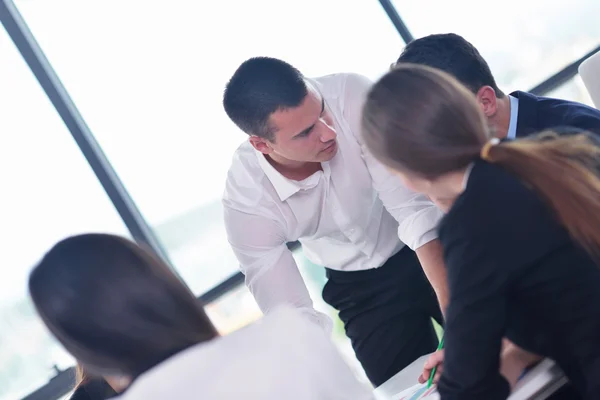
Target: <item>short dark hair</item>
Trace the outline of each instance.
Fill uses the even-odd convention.
[[[231,120],[245,133],[273,140],[274,128],[269,123],[269,118],[273,112],[299,106],[306,96],[308,91],[304,77],[301,72],[291,65],[281,60],[268,57],[255,57],[244,62],[239,66],[226,86],[223,101],[225,111]]]
[[[106,375],[119,375],[135,377],[180,351],[198,343],[213,339],[219,335],[196,298],[187,287],[162,260],[149,251],[124,238],[105,234],[84,234],[64,239],[52,247],[33,270],[29,278],[29,291],[34,304],[41,318],[51,332],[85,369],[95,376]]]
[[[404,63],[419,64],[439,69],[451,75],[475,93],[483,86],[489,86],[493,88],[498,98],[503,98],[504,94],[498,87],[488,64],[475,47],[461,36],[453,33],[434,34],[420,38],[408,43],[398,59],[397,64]]]

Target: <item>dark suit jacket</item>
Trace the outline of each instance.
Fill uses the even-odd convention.
[[[505,400],[509,393],[508,383],[499,374],[499,355],[502,337],[506,337],[527,350],[554,359],[566,373],[575,388],[587,399],[600,399],[600,268],[570,237],[565,228],[556,221],[553,213],[538,195],[499,166],[477,160],[465,188],[439,226],[439,238],[443,246],[450,292],[450,300],[446,315],[444,371],[438,387],[442,400]]]
[[[536,96],[527,92],[517,91],[510,94],[519,99],[516,138],[527,136],[548,129],[575,128],[591,132],[600,136],[600,110],[588,106],[580,103],[565,100],[550,98]]]

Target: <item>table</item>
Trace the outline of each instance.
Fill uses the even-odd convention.
[[[549,359],[545,359],[537,365],[521,379],[508,399],[509,400],[543,400],[547,398],[567,383],[567,379],[555,363]],[[418,378],[429,355],[426,355],[419,358],[406,368],[375,389],[374,393],[376,400],[395,400],[400,392],[418,383]]]

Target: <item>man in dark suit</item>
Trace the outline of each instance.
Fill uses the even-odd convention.
[[[461,36],[450,33],[448,34],[435,34],[415,40],[406,46],[396,63],[410,63],[424,65],[439,69],[453,76],[473,92],[497,137],[511,139],[527,136],[550,128],[561,134],[570,134],[588,130],[600,138],[600,111],[580,103],[564,100],[537,96],[523,91],[516,91],[507,95],[499,89],[488,65],[475,47]],[[550,397],[554,400],[575,399],[580,398],[568,384]],[[533,355],[523,353],[523,355],[535,359]],[[434,199],[438,204],[443,205],[443,201]]]
[[[413,41],[407,45],[396,63],[411,63],[425,65],[445,71],[456,78],[475,94],[482,109],[499,138],[509,138],[522,137],[548,129],[574,128],[591,132],[600,135],[600,111],[580,103],[564,100],[536,96],[528,92],[516,91],[507,95],[499,89],[487,63],[475,47],[461,36],[451,33],[447,34],[434,34]]]

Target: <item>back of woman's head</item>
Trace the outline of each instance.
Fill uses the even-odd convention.
[[[502,167],[536,191],[551,208],[558,219],[574,238],[600,261],[600,181],[597,174],[600,160],[600,148],[594,145],[585,134],[559,136],[551,132],[545,132],[535,137],[499,143],[490,139],[491,135],[473,94],[448,74],[428,67],[401,63],[377,82],[370,91],[363,109],[362,124],[364,140],[372,154],[390,168],[402,173],[434,181],[448,173],[460,171],[479,158]]]
[[[166,264],[150,252],[123,238],[104,234],[87,234],[68,238],[56,244],[33,270],[29,279],[29,290],[37,311],[51,332],[86,369],[97,375],[122,375],[135,376],[147,370],[177,352],[197,343],[214,338],[218,334],[195,297]]]
[[[480,111],[476,100],[472,93],[448,74],[425,66],[406,64],[400,64],[381,78],[373,87],[369,93],[363,110],[363,129],[364,139],[369,150],[384,164],[393,169],[403,172],[408,172],[427,178],[434,178],[445,173],[467,166],[479,153],[482,146],[488,141],[490,136],[484,116]]]

